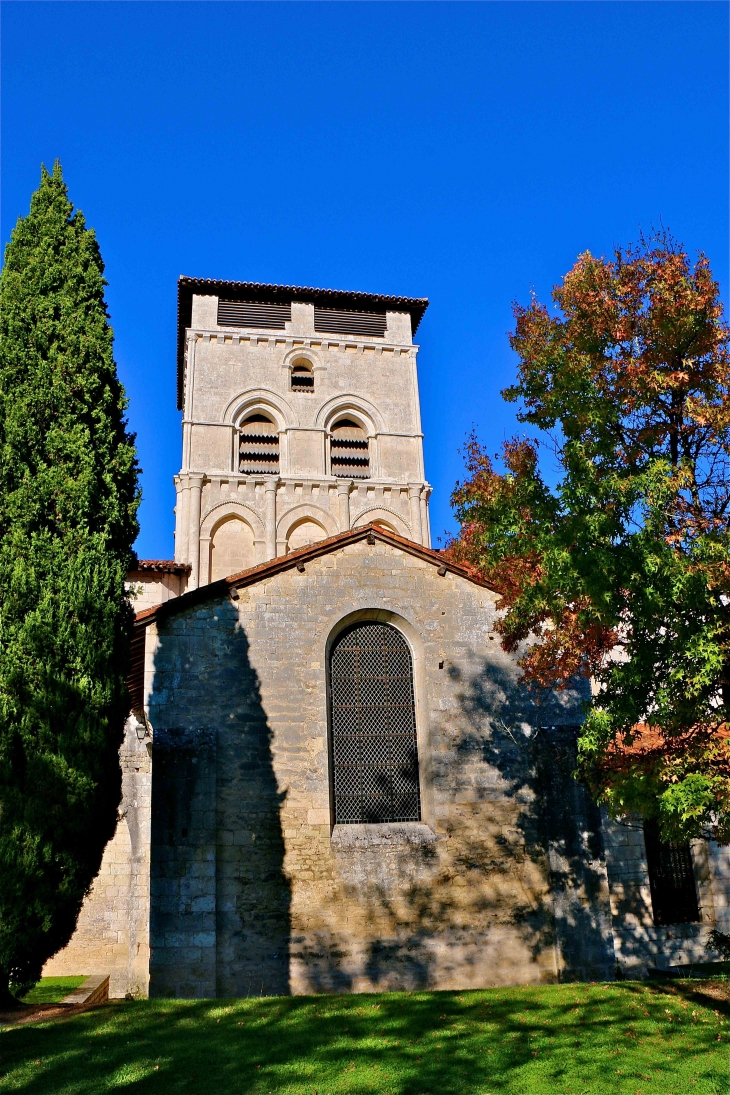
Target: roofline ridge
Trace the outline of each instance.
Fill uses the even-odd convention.
[[[273,576],[328,553],[332,549],[354,543],[371,536],[443,568],[443,574],[452,573],[474,584],[498,593],[499,591],[468,568],[449,560],[438,550],[426,547],[390,531],[374,522],[344,531],[242,571],[207,584],[139,612],[135,619],[135,628],[144,627],[160,618],[164,618],[213,596],[255,584],[265,576]]]

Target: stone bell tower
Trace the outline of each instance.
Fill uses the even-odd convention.
[[[428,300],[258,284],[180,278],[178,285],[178,408],[184,411],[182,468],[175,481],[177,491],[175,561],[192,567],[188,587],[192,589],[348,529],[376,521],[412,541],[430,546],[428,503],[431,488],[425,479],[414,336]]]

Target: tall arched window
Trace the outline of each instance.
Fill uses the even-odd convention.
[[[277,425],[264,414],[252,414],[244,421],[240,428],[239,455],[239,471],[248,474],[279,474],[279,437]]]
[[[364,622],[350,627],[337,637],[331,649],[329,671],[331,734],[331,755],[334,790],[335,824],[420,821],[420,799],[412,660],[409,648],[401,633],[390,625],[374,622]]]
[[[366,479],[370,477],[369,447],[366,433],[358,423],[348,418],[342,418],[333,427],[331,433],[331,472],[335,477]]]

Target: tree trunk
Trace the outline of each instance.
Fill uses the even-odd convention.
[[[23,1006],[19,1000],[12,994],[9,988],[9,978],[8,973],[4,971],[0,971],[0,1010],[6,1011]]]

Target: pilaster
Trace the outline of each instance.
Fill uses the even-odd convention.
[[[190,473],[188,477],[190,495],[188,533],[188,538],[191,572],[189,583],[189,589],[196,589],[200,584],[200,532],[201,510],[201,496],[204,477],[202,473]]]
[[[353,485],[351,480],[337,480],[338,505],[339,527],[341,532],[348,531],[350,527],[350,503],[349,496]]]
[[[421,484],[408,483],[408,493],[410,510],[412,537],[415,543],[423,543],[422,528],[421,505],[421,500],[420,500],[422,488]]]
[[[275,558],[277,553],[276,530],[276,495],[278,483],[276,479],[266,480],[264,485],[265,497],[265,520],[266,542],[266,559],[269,560]]]

